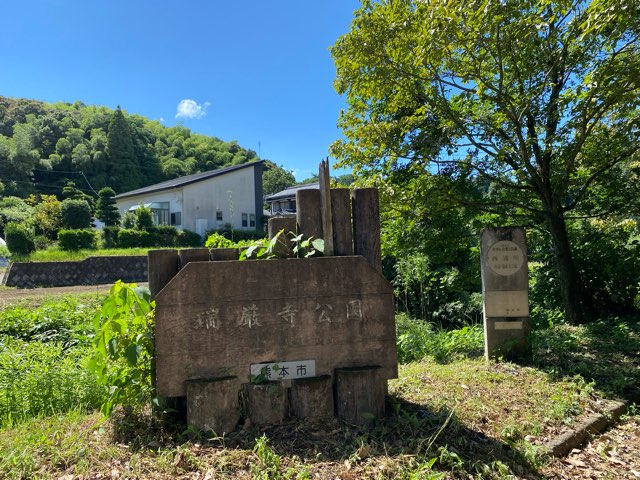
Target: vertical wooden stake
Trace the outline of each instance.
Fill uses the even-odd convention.
[[[178,250],[150,250],[148,253],[148,284],[152,301],[163,287],[178,273],[179,267]]]
[[[379,197],[377,188],[360,188],[352,191],[352,206],[354,241],[354,251],[355,255],[361,255],[366,258],[369,262],[378,272],[382,272],[381,257],[380,234]]]
[[[329,165],[328,158],[320,162],[319,169],[319,181],[321,201],[321,213],[324,238],[324,256],[334,256],[333,230],[330,185]]]
[[[189,262],[206,261],[210,261],[210,253],[208,248],[195,248],[181,249],[179,252],[179,263],[180,269],[184,268]]]
[[[283,232],[276,243],[274,251],[275,256],[279,258],[287,258],[293,256],[293,242],[291,242],[291,233],[296,233],[296,218],[292,216],[271,217],[268,221],[268,237],[271,241],[279,232]]]
[[[296,219],[298,226],[298,233],[303,234],[304,237],[323,238],[322,225],[320,218],[320,193],[318,189],[301,189],[296,192]]]
[[[353,230],[351,220],[351,198],[349,188],[335,188],[331,190],[331,202],[333,229],[334,256],[350,256],[354,254],[353,245]]]

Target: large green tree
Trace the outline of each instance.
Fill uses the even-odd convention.
[[[263,174],[263,191],[265,195],[268,195],[279,192],[287,188],[296,184],[295,176],[289,171],[267,160]]]
[[[566,223],[573,213],[585,214],[595,192],[604,191],[604,185],[625,171],[626,165],[638,153],[640,84],[640,4],[634,0],[595,0],[578,2],[565,0],[409,0],[363,1],[348,32],[331,47],[337,70],[336,89],[347,98],[348,108],[338,119],[345,138],[332,145],[332,153],[344,164],[382,179],[401,171],[422,175],[446,174],[454,181],[474,179],[475,190],[451,189],[452,199],[479,207],[518,222],[544,226],[552,241],[566,318],[572,324],[585,320],[582,281],[573,261]],[[620,175],[615,181],[623,184],[626,179]],[[467,192],[482,193],[474,197]]]
[[[139,164],[135,155],[131,127],[119,106],[113,113],[109,126],[107,137],[107,148],[110,186],[118,192],[130,191],[143,185],[143,179]]]

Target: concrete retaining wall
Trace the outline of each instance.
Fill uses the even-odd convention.
[[[118,280],[129,282],[146,282],[148,277],[147,256],[105,256],[101,257],[90,257],[81,261],[43,262],[14,262],[4,277],[3,283],[7,286],[22,288],[69,286],[78,285],[94,285],[112,283]]]

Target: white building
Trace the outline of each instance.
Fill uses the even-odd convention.
[[[181,177],[114,196],[121,215],[142,205],[152,209],[155,225],[169,225],[196,232],[203,237],[207,230],[230,225],[235,229],[262,229],[263,196],[262,191],[262,182],[263,160]]]

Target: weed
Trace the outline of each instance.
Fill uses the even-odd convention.
[[[282,475],[280,469],[281,459],[272,449],[269,445],[269,440],[264,434],[260,438],[256,439],[253,452],[257,460],[251,463],[251,468],[252,478],[263,480],[268,480],[281,479]]]

